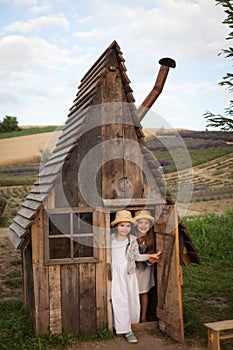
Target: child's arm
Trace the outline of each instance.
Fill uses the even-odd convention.
[[[156,262],[159,261],[159,253],[155,254],[140,254],[139,250],[139,246],[136,240],[134,240],[131,242],[132,248],[131,246],[131,251],[129,252],[128,259],[130,260],[139,261],[137,262],[148,261],[150,259],[156,259]]]
[[[162,256],[163,252],[161,249],[160,251],[154,254],[148,254],[149,256],[149,261],[152,263],[156,263],[160,261]]]

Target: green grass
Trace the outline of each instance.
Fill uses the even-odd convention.
[[[30,192],[31,186],[27,186],[25,185],[20,187],[14,188],[0,189],[0,198],[3,198],[7,200],[7,203],[2,216],[0,216],[0,227],[6,227],[10,225],[13,219],[17,214],[17,213],[21,206],[21,204],[25,199],[29,192]]]
[[[232,296],[233,286],[233,268],[232,264],[233,258],[233,211],[227,211],[225,215],[219,216],[212,214],[208,214],[198,217],[186,218],[184,222],[192,237],[195,246],[198,250],[202,263],[201,265],[191,264],[183,269],[184,280],[183,293],[183,308],[185,332],[185,336],[192,339],[196,338],[206,343],[207,341],[207,330],[204,326],[204,323],[232,319],[233,311],[233,300]],[[233,345],[233,340],[225,340],[221,342],[221,350],[231,350]]]
[[[48,126],[44,127],[33,127],[22,129],[18,131],[8,132],[4,133],[0,133],[0,139],[16,137],[30,135],[47,132],[53,132],[53,131],[61,129],[61,127],[55,126]]]
[[[189,161],[188,157],[187,159],[187,164],[182,162],[187,158],[185,157],[184,158],[183,150],[181,149],[179,154],[179,148],[176,153],[176,158],[175,160],[177,164],[171,165],[165,166],[164,168],[168,173],[176,171],[176,165],[179,169],[177,170],[185,169],[188,165],[196,166],[201,164],[206,163],[217,158],[228,155],[232,153],[233,153],[233,146],[229,146],[227,147],[221,146],[223,147],[214,147],[203,149],[205,148],[196,149],[192,149],[188,150],[191,161],[191,164],[188,163]],[[158,160],[163,160],[171,162],[175,162],[171,155],[168,151],[153,151],[153,153]]]
[[[196,150],[189,150],[189,153],[192,161],[192,165],[195,166],[199,165],[200,164],[205,163],[220,157],[231,154],[233,151],[233,146],[229,146],[227,147],[221,146],[223,147],[215,147],[204,149],[201,148]]]
[[[16,177],[14,176],[4,175],[0,174],[0,187],[11,186],[15,186],[32,185],[36,181],[37,177],[37,175],[32,176],[32,175],[25,176],[27,175],[25,175]]]
[[[29,316],[22,305],[22,301],[8,300],[9,301],[0,302],[0,350],[40,350],[60,348],[64,348],[82,341],[88,341],[110,339],[114,336],[108,329],[104,329],[95,334],[88,336],[77,337],[72,334],[67,334],[65,330],[61,335],[49,333],[50,334],[37,337],[35,336]]]

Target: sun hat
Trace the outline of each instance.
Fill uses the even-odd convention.
[[[137,220],[143,219],[147,219],[153,223],[154,223],[155,219],[155,218],[151,216],[149,211],[147,210],[142,210],[135,212],[135,215],[133,219],[133,223],[135,224]]]
[[[115,220],[111,222],[111,225],[112,227],[116,225],[117,223],[122,222],[132,222],[133,219],[130,211],[126,210],[122,210],[117,212],[116,213]]]

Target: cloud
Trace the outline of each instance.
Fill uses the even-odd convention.
[[[13,0],[13,5],[16,6],[23,6],[36,5],[38,1],[36,0]]]
[[[55,68],[58,63],[70,61],[67,59],[68,51],[64,50],[61,50],[56,46],[49,43],[45,40],[40,38],[27,38],[23,36],[11,35],[13,36],[7,36],[0,40],[0,63],[1,69],[5,69],[7,71],[13,69],[19,69],[42,68],[47,70]]]
[[[51,11],[51,6],[49,4],[45,4],[47,5],[35,6],[31,7],[30,9],[30,13],[35,16],[40,14],[43,13],[47,13],[50,9]]]
[[[7,26],[3,29],[9,32],[16,32],[16,31],[24,33],[38,32],[43,30],[49,27],[59,26],[65,29],[69,29],[69,23],[66,18],[62,15],[58,16],[42,16],[35,19],[31,19],[26,22],[21,21],[15,22]]]
[[[134,57],[141,55],[142,49],[149,56],[157,52],[164,52],[164,55],[168,55],[176,57],[180,60],[194,59],[201,60],[211,55],[216,55],[221,49],[227,33],[227,27],[221,24],[224,17],[222,7],[216,7],[214,3],[206,2],[206,0],[189,1],[185,0],[165,0],[161,1],[154,1],[153,7],[149,1],[143,2],[143,6],[137,5],[134,6],[124,2],[112,2],[102,1],[101,6],[95,7],[95,1],[88,1],[93,7],[93,18],[88,27],[83,30],[78,29],[75,34],[79,40],[87,40],[86,44],[92,44],[96,38],[109,42],[120,37],[124,46],[126,46],[130,54],[134,54]]]

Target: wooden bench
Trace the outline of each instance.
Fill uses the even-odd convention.
[[[233,338],[233,332],[228,332],[227,334],[226,331],[233,330],[233,320],[227,320],[223,321],[210,323],[203,324],[208,328],[208,350],[220,350],[220,340]],[[221,333],[221,332],[225,332],[226,333]]]

